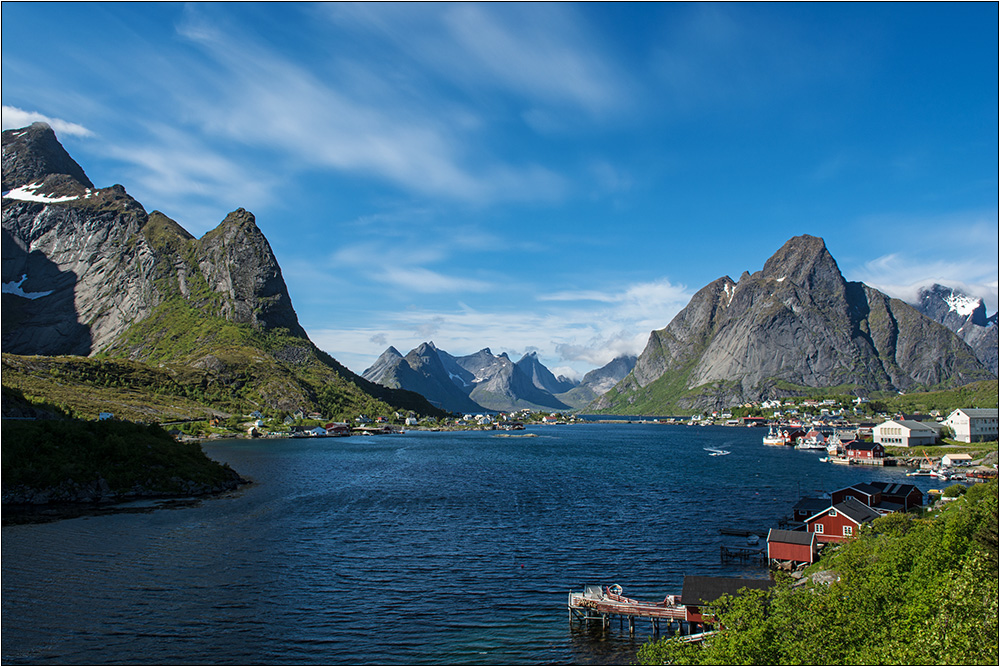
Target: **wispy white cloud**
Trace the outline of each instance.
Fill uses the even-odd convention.
[[[639,354],[653,329],[663,328],[692,296],[686,289],[663,280],[626,286],[615,292],[584,291],[576,292],[563,291],[540,296],[538,302],[551,304],[548,308],[491,309],[460,304],[458,308],[446,309],[411,308],[402,310],[372,312],[370,321],[362,328],[318,328],[309,332],[317,344],[357,372],[363,371],[390,344],[404,352],[432,338],[438,346],[453,354],[464,355],[488,346],[496,353],[507,351],[514,358],[535,349],[549,367],[572,368],[578,375],[605,364],[621,354]]]
[[[572,108],[592,116],[599,116],[628,104],[630,79],[627,69],[618,65],[601,46],[599,35],[589,28],[570,5],[469,4],[413,5],[385,3],[341,4],[328,5],[327,17],[338,25],[380,36],[388,47],[400,51],[440,78],[477,91],[498,90],[521,99],[530,124],[542,117],[555,120],[550,110]],[[564,115],[557,123],[564,125],[571,120]]]
[[[865,247],[886,247],[894,250],[870,259],[844,262],[843,272],[848,279],[861,281],[890,295],[912,303],[916,300],[918,289],[937,283],[951,287],[959,287],[969,295],[983,298],[990,312],[996,312],[998,305],[998,232],[996,211],[976,211],[930,216],[873,216],[865,219],[860,226],[868,230]],[[906,234],[879,231],[907,229]]]
[[[33,111],[26,111],[16,107],[2,105],[2,130],[23,128],[36,122],[45,122],[59,135],[68,135],[82,137],[94,137],[94,132],[80,124],[49,116]]]
[[[180,33],[204,50],[220,68],[214,82],[216,95],[189,102],[205,130],[239,141],[279,151],[294,164],[363,174],[392,182],[409,191],[477,203],[497,201],[528,201],[558,198],[566,187],[563,177],[539,164],[513,164],[469,150],[477,138],[469,132],[477,125],[468,121],[469,110],[457,110],[409,86],[385,86],[384,75],[362,61],[352,62],[348,79],[340,69],[328,70],[288,59],[251,36],[224,31],[192,14],[192,19],[183,26]],[[358,78],[378,84],[359,88],[350,84]]]

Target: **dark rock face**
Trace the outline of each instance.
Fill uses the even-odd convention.
[[[705,409],[795,394],[809,389],[844,386],[864,391],[883,390],[907,391],[930,387],[959,385],[991,377],[969,348],[945,328],[923,316],[912,307],[860,283],[847,283],[821,238],[804,236],[791,239],[757,273],[743,275],[738,284],[725,276],[702,288],[664,330],[653,331],[631,374],[592,405],[593,409],[623,411],[637,404],[642,411],[672,402],[682,408]]]
[[[66,176],[85,188],[94,187],[80,166],[70,156],[58,141],[51,127],[44,123],[36,123],[26,128],[3,132],[3,148],[2,187],[5,192],[51,178],[58,181],[57,176]]]
[[[997,314],[988,318],[985,304],[981,298],[972,297],[957,289],[936,284],[920,291],[915,306],[923,314],[954,332],[973,349],[978,359],[995,375],[1000,374],[1000,352],[998,348]]]
[[[284,328],[305,339],[272,250],[249,212],[240,209],[227,216],[220,226],[197,241],[173,221],[156,212],[149,214],[118,185],[96,190],[79,165],[64,151],[49,126],[37,123],[28,129],[3,131],[3,199],[2,278],[4,285],[3,350],[14,354],[94,354],[114,347],[131,326],[146,319],[158,305],[173,297],[192,298],[191,285],[199,281],[208,285],[211,299],[202,294],[192,305],[217,309],[210,314],[263,329]]]
[[[242,208],[228,215],[216,229],[208,233],[200,240],[201,256],[198,266],[213,291],[226,296],[220,315],[232,321],[248,323],[263,329],[284,328],[301,337],[306,336],[297,319],[278,264],[268,242],[255,223],[254,216]]]

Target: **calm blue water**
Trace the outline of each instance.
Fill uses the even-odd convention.
[[[568,622],[566,594],[588,583],[620,583],[632,597],[655,599],[680,591],[684,574],[767,577],[762,567],[720,564],[719,544],[739,544],[739,538],[719,536],[719,527],[766,528],[788,513],[797,498],[873,479],[908,481],[901,469],[860,469],[819,463],[817,453],[762,446],[760,429],[629,424],[529,428],[538,438],[503,438],[487,432],[431,433],[316,440],[229,441],[205,444],[206,452],[257,482],[239,492],[181,508],[88,517],[2,528],[2,663],[119,664],[445,664],[629,663],[647,635],[641,623],[634,639],[614,625],[610,633]],[[722,446],[733,453],[711,458],[703,447]],[[924,491],[934,483],[924,478],[914,478]]]

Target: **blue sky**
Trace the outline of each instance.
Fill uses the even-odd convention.
[[[516,358],[533,349],[553,371],[579,375],[624,352],[640,352],[651,330],[664,327],[698,289],[718,277],[756,271],[790,236],[821,235],[846,276],[904,298],[931,281],[964,286],[996,312],[998,261],[997,7],[995,3],[624,4],[23,3],[2,3],[2,94],[4,130],[45,118],[98,187],[120,183],[149,210],[161,210],[199,237],[239,206],[252,211],[278,258],[301,322],[317,344],[360,373],[390,344],[404,353],[426,339],[457,356],[488,347]]]

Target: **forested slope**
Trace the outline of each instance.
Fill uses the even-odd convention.
[[[684,644],[672,638],[648,643],[638,651],[639,664],[873,664],[890,665],[943,664],[998,664],[998,595],[998,558],[997,483],[975,485],[941,510],[922,518],[898,513],[877,520],[856,540],[839,547],[811,569],[805,584],[794,585],[789,576],[767,591],[748,591],[739,598],[723,597],[713,607],[723,629],[701,644]]]

